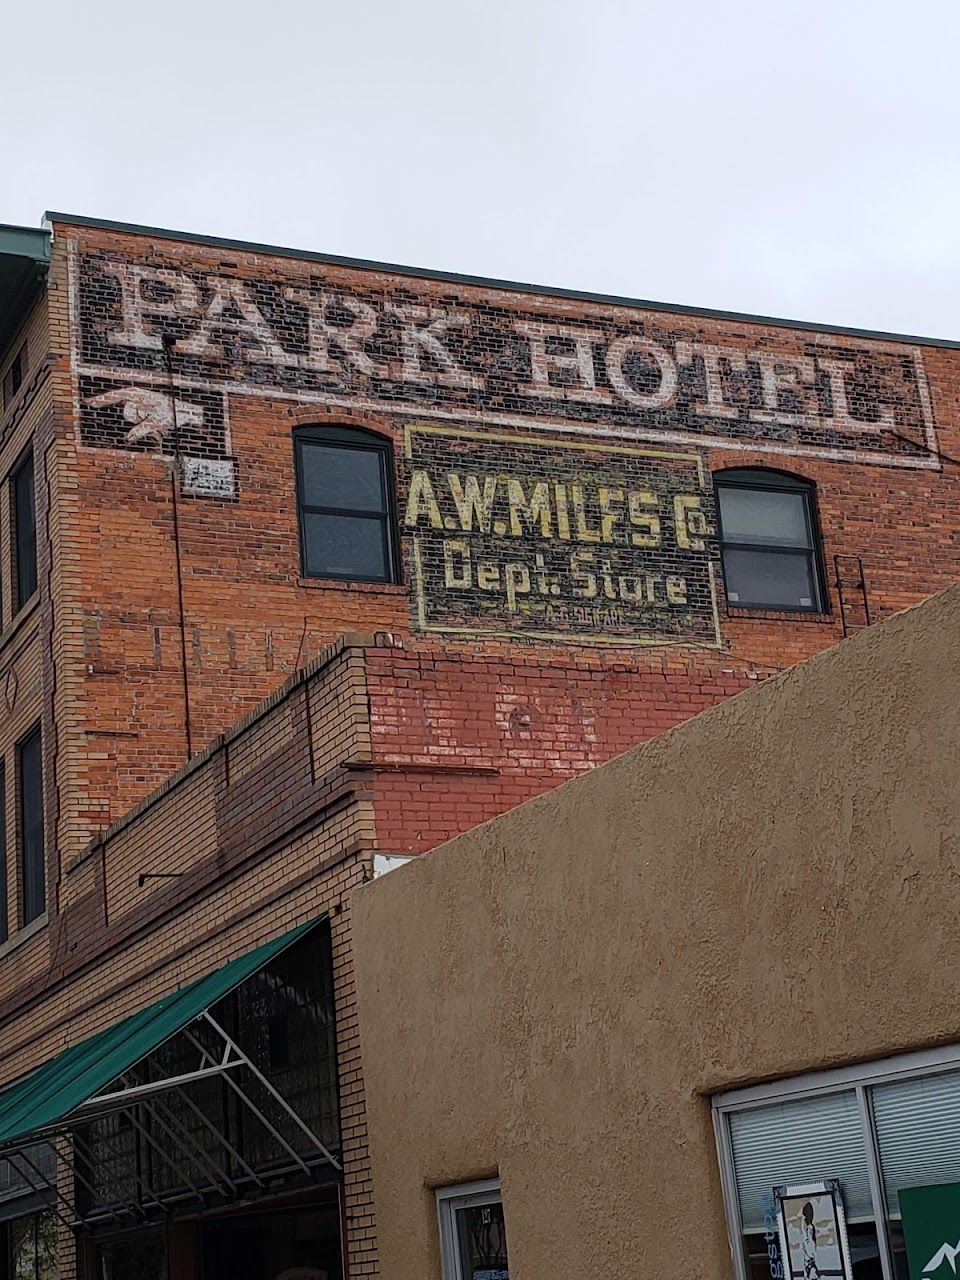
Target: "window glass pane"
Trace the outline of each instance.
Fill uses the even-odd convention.
[[[23,923],[27,924],[42,914],[45,909],[45,883],[42,791],[41,735],[38,727],[21,742],[19,749],[19,804],[23,909]]]
[[[803,493],[723,486],[721,481],[717,489],[720,506],[724,542],[742,542],[800,547],[810,547],[810,540],[806,516],[806,501]]]
[[[819,608],[812,565],[812,558],[809,554],[768,551],[757,551],[726,548],[722,554],[727,598],[732,605],[788,609],[793,608],[814,609]]]
[[[743,1230],[744,1251],[751,1280],[771,1280],[771,1262],[779,1263],[779,1256],[773,1187],[836,1178],[840,1180],[856,1280],[879,1280],[881,1274],[877,1233],[873,1218],[866,1149],[860,1112],[855,1093],[848,1091],[732,1113],[729,1120],[737,1193]]]
[[[860,1114],[855,1094],[850,1091],[735,1112],[730,1117],[730,1131],[742,1223],[746,1231],[762,1231],[775,1186],[835,1178],[839,1179],[848,1221],[873,1219],[866,1151]]]
[[[882,1280],[883,1274],[881,1262],[877,1229],[873,1223],[848,1224],[847,1233],[853,1271],[854,1280]],[[745,1256],[750,1280],[771,1280],[775,1277],[787,1277],[787,1267],[780,1269],[780,1253],[776,1230],[774,1227],[770,1232],[749,1234],[744,1237]],[[822,1274],[822,1280],[837,1274],[825,1270]],[[791,1280],[801,1280],[795,1271]],[[816,1272],[811,1272],[810,1280],[814,1280]]]
[[[98,1248],[96,1280],[167,1280],[165,1240],[161,1232],[150,1233],[138,1233],[129,1237],[105,1243]]]
[[[372,512],[385,512],[382,470],[382,451],[377,449],[351,448],[347,446],[327,446],[304,442],[300,448],[303,500],[306,506],[320,506]]]
[[[871,1090],[878,1146],[888,1208],[893,1218],[900,1218],[898,1194],[901,1188],[960,1181],[960,1072],[922,1077],[878,1086]]]
[[[23,1217],[31,1206],[25,1206],[25,1201],[35,1198],[35,1194],[21,1172],[7,1160],[0,1158],[0,1229],[6,1221]],[[57,1174],[56,1158],[48,1144],[40,1143],[26,1147],[23,1154],[47,1181],[55,1179]],[[32,1177],[37,1176],[22,1159],[19,1163],[21,1168],[26,1168]],[[2,1243],[0,1245],[0,1258],[3,1253]],[[0,1277],[4,1276],[0,1267]]]
[[[338,1280],[341,1275],[340,1224],[336,1204],[294,1212],[245,1213],[229,1218],[202,1222],[199,1229],[203,1280],[331,1280]]]
[[[380,580],[389,580],[388,560],[386,546],[386,523],[385,518],[305,513],[303,517],[306,566],[307,574],[313,576],[339,576]]]
[[[35,1220],[32,1215],[11,1221],[9,1225],[9,1252],[10,1256],[9,1269],[11,1280],[36,1280],[36,1253]]]
[[[319,928],[244,982],[230,999],[236,1011],[235,1036],[242,1049],[265,1074],[325,1144],[332,1148],[340,1147],[333,987],[328,935]],[[265,1166],[276,1154],[276,1144],[262,1125],[243,1132],[244,1156],[256,1167]],[[265,1099],[256,1099],[276,1128],[296,1150],[311,1153],[302,1133]]]
[[[58,1280],[59,1275],[58,1258],[57,1219],[54,1213],[43,1213],[37,1216],[36,1245],[37,1280]]]
[[[37,586],[35,504],[34,469],[32,452],[16,472],[13,478],[16,587],[16,605],[18,609],[30,598]]]
[[[508,1280],[509,1276],[505,1227],[502,1203],[467,1206],[456,1211],[458,1246],[460,1251],[462,1280]]]
[[[0,943],[6,939],[8,932],[8,921],[7,862],[6,789],[5,766],[0,760]],[[0,1191],[2,1191],[2,1168],[0,1168]]]

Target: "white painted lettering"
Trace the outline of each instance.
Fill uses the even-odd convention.
[[[378,326],[377,312],[369,303],[350,295],[328,295],[309,290],[289,288],[284,293],[284,298],[306,307],[308,319],[308,354],[300,360],[304,367],[323,373],[338,373],[341,366],[331,358],[330,347],[335,346],[350,365],[366,375],[375,374],[376,366],[362,345],[372,337]],[[326,316],[332,304],[339,305],[355,317],[354,323],[348,326],[331,324]]]
[[[682,366],[690,365],[698,357],[703,360],[706,394],[706,399],[695,403],[693,407],[695,412],[721,418],[737,418],[740,411],[737,406],[726,402],[723,373],[721,367],[721,360],[732,370],[742,373],[748,372],[745,354],[739,349],[720,345],[678,342],[676,347],[677,359]]]
[[[467,389],[477,389],[483,387],[483,380],[480,376],[461,367],[445,343],[448,329],[470,327],[471,320],[468,313],[418,305],[391,306],[388,310],[402,320],[402,381],[416,383],[436,383],[444,386]],[[438,368],[425,368],[422,357],[427,354]]]
[[[674,361],[668,352],[648,339],[637,336],[619,336],[609,344],[606,355],[606,370],[611,385],[619,395],[629,403],[641,409],[654,409],[666,406],[674,400],[677,388],[677,369]],[[655,390],[641,391],[628,381],[623,365],[629,355],[639,355],[657,367],[659,375],[659,385]]]
[[[753,410],[750,417],[759,421],[770,421],[785,417],[803,417],[811,402],[815,379],[815,366],[813,360],[805,357],[762,351],[754,351],[749,354],[749,360],[760,367],[763,410]],[[786,409],[780,403],[781,392],[791,396],[797,401],[798,408]]]
[[[819,365],[828,375],[833,412],[832,414],[834,425],[843,430],[860,433],[877,434],[883,429],[892,429],[896,427],[896,419],[894,411],[888,407],[881,408],[877,421],[866,421],[853,417],[849,405],[845,375],[851,366],[842,360],[819,359]]]
[[[276,339],[264,317],[241,281],[226,277],[209,277],[208,281],[213,290],[213,295],[197,329],[176,344],[175,351],[208,359],[223,359],[226,355],[222,342],[223,335],[232,335],[242,349],[243,358],[250,361],[281,365],[296,364],[296,359],[285,351]]]
[[[118,278],[121,285],[122,328],[110,331],[107,336],[108,343],[117,346],[128,346],[148,350],[162,350],[162,335],[147,328],[147,319],[169,317],[192,317],[198,315],[200,310],[199,292],[191,277],[179,271],[119,262],[104,262],[104,270]],[[145,297],[143,291],[144,284],[150,288],[151,297]]]
[[[530,348],[532,385],[523,387],[525,394],[598,403],[608,401],[610,395],[597,387],[593,358],[593,344],[603,341],[603,335],[596,331],[569,326],[548,324],[538,321],[515,321],[514,329],[528,340]],[[547,339],[568,341],[573,344],[573,350],[568,352],[547,351]],[[552,372],[572,380],[551,382]]]

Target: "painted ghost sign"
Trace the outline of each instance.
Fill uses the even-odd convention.
[[[88,444],[131,448],[141,441],[127,435],[142,405],[105,419],[110,387],[138,386],[168,393],[171,372],[178,399],[199,405],[199,395],[238,393],[479,423],[494,429],[538,429],[781,454],[810,454],[910,467],[937,466],[936,437],[921,353],[916,347],[755,325],[720,343],[716,323],[696,317],[613,306],[591,309],[591,320],[565,315],[551,299],[528,300],[521,293],[450,286],[443,296],[417,279],[269,259],[269,269],[252,278],[225,267],[186,270],[173,259],[132,259],[102,252],[82,254],[74,262],[74,293],[79,319],[78,376],[100,385],[94,396],[81,397],[81,437]],[[227,451],[224,409],[211,416],[204,407],[204,423],[183,426],[194,433],[187,450],[216,455]]]
[[[116,448],[140,449],[155,452],[159,449],[172,449],[175,428],[178,434],[176,444],[179,451],[191,455],[222,454],[224,450],[224,431],[222,397],[216,393],[177,388],[174,397],[165,385],[143,386],[133,382],[118,383],[108,379],[83,377],[80,382],[80,397],[85,431],[88,441]]]
[[[637,644],[680,642],[719,645],[711,550],[715,516],[698,455],[526,435],[501,435],[418,423],[406,429],[408,485],[402,520],[411,541],[419,625],[423,630],[505,634]]]

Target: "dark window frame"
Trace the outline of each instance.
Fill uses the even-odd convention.
[[[10,503],[12,522],[11,552],[14,584],[13,598],[14,616],[23,608],[36,592],[39,584],[37,564],[36,480],[34,450],[32,443],[20,455],[10,472],[9,481]],[[22,538],[23,528],[20,481],[29,468],[30,479],[29,492],[30,520],[27,539]]]
[[[42,724],[38,720],[16,743],[17,776],[17,826],[20,884],[20,920],[23,928],[45,914],[47,908],[46,900],[45,829],[43,773],[43,745]],[[25,780],[24,755],[35,743],[37,750],[37,790],[38,812],[29,823],[25,803]],[[34,857],[27,863],[31,853]]]
[[[24,382],[28,368],[27,359],[27,341],[23,339],[3,378],[3,407],[4,411],[13,402]]]
[[[40,1241],[41,1237],[41,1219],[45,1220],[47,1226],[54,1227],[54,1239],[56,1239],[55,1217],[49,1209],[37,1207],[31,1209],[20,1217],[7,1219],[0,1224],[0,1280],[14,1280],[13,1256],[14,1240],[14,1228],[26,1226],[33,1238],[34,1262],[33,1274],[34,1280],[41,1275]]]
[[[813,602],[810,606],[761,603],[727,599],[727,607],[754,613],[794,613],[804,615],[822,615],[830,613],[830,606],[817,501],[817,488],[814,482],[784,471],[760,468],[731,468],[713,473],[718,537],[724,573],[724,589],[728,592],[726,562],[726,551],[763,552],[769,554],[804,557],[809,563],[814,593]],[[779,492],[801,497],[808,539],[807,547],[797,547],[786,544],[747,542],[728,539],[724,536],[721,505],[719,491],[724,488],[737,488],[759,492]]]
[[[8,913],[9,907],[8,892],[7,854],[8,856],[6,808],[7,795],[6,780],[6,761],[0,756],[0,944],[8,939]]]
[[[319,581],[325,580],[393,585],[401,583],[395,476],[392,441],[387,437],[365,429],[341,426],[306,425],[295,429],[293,436],[301,577]],[[367,451],[378,455],[383,501],[381,510],[368,510],[309,504],[305,501],[304,484],[303,450],[313,444],[353,451]],[[365,575],[331,572],[311,572],[308,565],[305,516],[313,514],[343,516],[381,521],[385,570],[384,575]]]

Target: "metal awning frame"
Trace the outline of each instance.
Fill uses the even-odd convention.
[[[28,1186],[72,1232],[111,1220],[124,1227],[147,1221],[151,1212],[168,1212],[178,1203],[195,1201],[205,1207],[211,1194],[237,1199],[242,1186],[266,1190],[266,1179],[298,1172],[310,1177],[325,1164],[342,1173],[342,1165],[307,1123],[207,1009],[179,1032],[199,1055],[194,1070],[151,1080],[140,1079],[134,1072],[147,1063],[160,1044],[118,1078],[122,1087],[90,1098],[54,1124],[30,1133],[8,1147],[0,1147],[0,1160],[7,1160]],[[144,1198],[99,1209],[82,1217],[77,1215],[72,1195],[65,1195],[55,1174],[51,1179],[28,1154],[41,1144],[51,1147],[57,1167],[64,1166],[70,1176],[96,1196],[95,1189],[77,1167],[77,1155],[90,1166],[94,1156],[77,1131],[79,1125],[114,1114],[123,1114],[160,1159],[177,1173],[179,1190],[157,1192],[137,1171],[132,1176]],[[289,1163],[258,1173],[186,1091],[191,1084],[218,1077],[288,1158]],[[247,1072],[263,1088],[308,1142],[311,1151],[305,1156],[285,1138],[244,1087]],[[173,1094],[199,1119],[233,1163],[221,1168],[166,1104]],[[207,1048],[196,1034],[204,1027],[214,1034],[216,1048]],[[154,1132],[142,1123],[136,1110],[146,1112]],[[195,1169],[206,1171],[196,1178]]]

